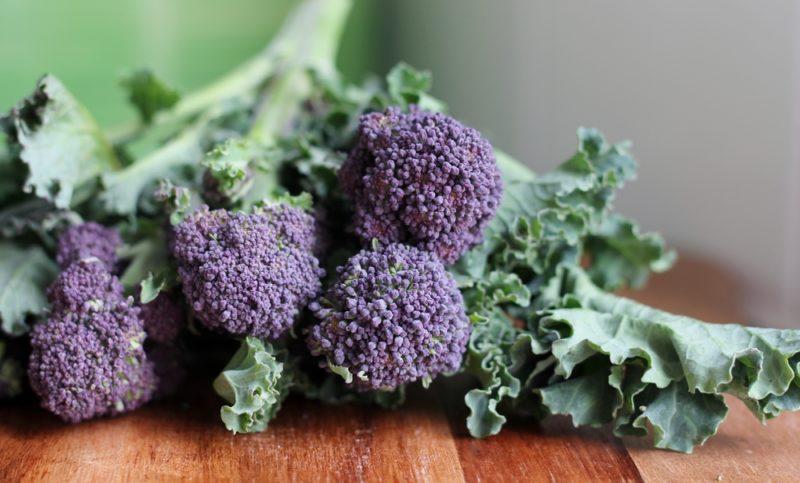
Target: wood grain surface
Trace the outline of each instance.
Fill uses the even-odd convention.
[[[800,478],[800,414],[786,414],[762,427],[738,401],[730,400],[731,411],[719,434],[689,456],[650,448],[647,441],[614,438],[607,429],[575,429],[567,418],[552,418],[541,423],[514,420],[500,435],[480,441],[467,436],[464,427],[465,409],[462,401],[465,379],[436,384],[429,391],[413,390],[408,404],[395,412],[360,406],[327,407],[292,397],[265,434],[231,436],[218,422],[219,402],[204,384],[194,388],[184,402],[154,404],[127,416],[67,426],[43,411],[18,403],[0,407],[0,481],[113,481],[126,480],[397,481],[794,481]],[[711,264],[691,259],[682,261],[671,273],[655,278],[643,293],[627,294],[656,306],[715,321],[743,322],[735,278]]]

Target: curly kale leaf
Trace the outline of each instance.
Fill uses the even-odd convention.
[[[201,120],[187,128],[174,139],[163,146],[119,171],[110,171],[103,174],[102,181],[104,189],[100,195],[100,199],[105,209],[111,214],[136,214],[139,201],[145,191],[150,190],[155,191],[156,183],[162,179],[173,179],[180,176],[182,170],[189,168],[200,160],[203,154],[204,142],[207,131],[208,124],[205,120]]]
[[[231,405],[222,406],[221,417],[227,429],[235,433],[251,433],[264,431],[280,409],[283,401],[288,394],[291,380],[284,368],[284,363],[278,360],[283,357],[275,351],[272,346],[254,337],[248,337],[243,340],[240,348],[214,382],[214,390]]]
[[[653,233],[642,234],[634,222],[618,215],[611,215],[592,231],[585,241],[584,248],[591,261],[589,272],[594,282],[606,290],[614,290],[626,286],[637,288],[643,286],[651,273],[661,273],[671,268],[677,256],[674,251],[666,250],[664,240],[660,235]]]
[[[755,416],[763,421],[774,417],[784,410],[800,410],[800,331],[742,327],[732,324],[709,324],[687,317],[675,315],[605,292],[593,284],[588,274],[576,267],[566,267],[558,274],[561,300],[552,308],[539,313],[528,328],[539,344],[538,350],[551,354],[556,362],[553,371],[554,382],[540,390],[543,403],[552,413],[570,414],[575,424],[600,424],[613,422],[617,435],[645,433],[648,424],[653,427],[656,447],[688,452],[714,434],[728,411],[721,394],[728,393],[742,400]]]
[[[517,181],[519,175],[506,180],[507,190],[496,218],[488,229],[486,242],[465,255],[452,270],[459,281],[467,308],[475,324],[464,368],[478,379],[480,385],[464,398],[471,411],[467,424],[471,434],[481,437],[497,433],[510,413],[542,417],[548,414],[570,414],[575,425],[612,425],[616,435],[644,435],[652,428],[656,447],[688,452],[714,434],[728,411],[722,394],[737,396],[762,421],[787,411],[800,409],[800,331],[710,324],[660,311],[604,291],[623,286],[640,286],[651,272],[667,270],[675,258],[657,234],[642,234],[631,220],[609,213],[615,190],[634,175],[634,163],[623,145],[608,145],[596,131],[581,129],[578,152],[552,173]],[[498,158],[504,173],[522,172],[513,161],[505,157]]]
[[[519,272],[527,274],[529,281],[548,277],[557,265],[566,262],[578,263],[584,239],[604,223],[617,189],[635,175],[635,161],[628,153],[626,143],[608,145],[596,129],[578,129],[578,152],[550,173],[526,179],[513,173],[525,172],[525,168],[505,155],[498,156],[498,163],[505,177],[505,192],[496,216],[485,232],[485,242],[463,256],[453,272],[478,279],[493,271]]]
[[[32,233],[38,236],[40,240],[48,246],[55,246],[56,240],[55,234],[66,228],[67,226],[80,223],[82,219],[78,214],[70,210],[57,208],[51,203],[43,199],[32,197],[27,197],[17,202],[5,205],[0,210],[0,235],[4,238],[17,238]]]
[[[152,121],[154,116],[160,111],[168,109],[174,106],[180,98],[179,93],[159,79],[151,70],[141,69],[126,75],[121,81],[121,85],[127,91],[129,100],[136,109],[143,123],[148,124]]]
[[[86,198],[88,194],[78,192],[82,189],[93,189],[96,178],[102,173],[118,169],[120,164],[111,145],[91,115],[73,96],[56,77],[46,75],[39,81],[33,94],[22,101],[0,120],[0,124],[6,131],[12,148],[27,167],[28,175],[23,189],[52,202],[59,208],[67,208]]]
[[[419,71],[407,64],[401,62],[391,69],[387,76],[387,85],[390,103],[396,105],[408,106],[414,104],[425,110],[432,111],[445,111],[445,105],[428,94],[432,86],[432,74],[428,71]]]
[[[12,335],[19,335],[25,333],[29,328],[26,322],[28,316],[41,314],[47,306],[47,301],[45,293],[46,288],[57,274],[57,266],[39,247],[35,246],[25,248],[3,241],[0,245],[0,327],[0,331]]]

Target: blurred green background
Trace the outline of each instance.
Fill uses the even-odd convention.
[[[4,66],[0,81],[0,112],[4,112],[32,90],[37,79],[45,73],[55,74],[86,105],[102,125],[109,126],[133,119],[136,115],[127,105],[118,83],[120,76],[133,68],[148,67],[182,92],[204,85],[256,53],[266,44],[296,0],[107,0],[0,0],[0,60]],[[358,79],[371,69],[377,57],[377,43],[371,41],[380,25],[372,20],[378,3],[370,0],[357,0],[344,36],[340,67],[349,78]]]

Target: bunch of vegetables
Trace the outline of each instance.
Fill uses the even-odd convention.
[[[9,145],[0,159],[0,398],[13,398],[29,385],[46,409],[69,422],[123,413],[175,392],[194,367],[216,351],[231,359],[212,385],[225,402],[220,415],[228,430],[245,433],[263,431],[292,391],[328,403],[359,402],[394,407],[402,404],[405,386],[463,372],[474,375],[475,387],[465,395],[470,433],[478,438],[498,434],[510,414],[540,418],[552,414],[570,415],[575,425],[611,425],[617,435],[645,435],[652,429],[655,446],[687,452],[713,435],[728,411],[722,393],[738,397],[762,421],[800,407],[800,331],[709,324],[658,310],[612,294],[616,288],[641,286],[652,272],[667,271],[675,258],[657,234],[642,233],[632,221],[610,211],[615,191],[634,176],[635,164],[625,144],[610,144],[594,129],[579,129],[577,152],[551,172],[539,175],[492,147],[480,133],[447,115],[445,105],[429,95],[430,75],[400,63],[383,81],[372,79],[359,86],[345,82],[333,67],[336,48],[349,8],[349,0],[305,0],[268,47],[245,64],[202,90],[182,96],[147,70],[134,73],[122,83],[139,115],[137,124],[106,133],[57,78],[48,75],[0,121]]]

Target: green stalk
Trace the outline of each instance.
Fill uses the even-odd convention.
[[[532,170],[507,154],[499,150],[495,149],[495,155],[497,163],[502,175],[502,178],[508,182],[510,181],[519,182],[532,181],[536,176]]]
[[[271,80],[267,93],[261,100],[247,139],[266,148],[272,146],[291,126],[293,121],[301,111],[303,102],[311,95],[313,87],[311,76],[311,70],[323,76],[336,76],[335,58],[341,35],[351,4],[350,0],[329,0],[329,6],[335,6],[317,25],[316,35],[308,37],[305,42],[296,46],[296,50],[281,72]],[[252,187],[243,200],[246,205],[256,202],[273,194],[279,185],[277,177],[278,171],[275,166],[260,166],[260,170],[255,175]]]
[[[249,138],[261,144],[271,145],[289,124],[301,107],[302,102],[310,93],[311,85],[307,71],[313,69],[325,75],[332,75],[341,32],[352,4],[351,0],[306,0],[291,15],[271,44],[255,58],[208,87],[186,97],[172,109],[157,117],[156,123],[172,122],[203,112],[207,113],[192,124],[173,140],[122,170],[104,176],[103,181],[106,188],[103,201],[109,211],[122,214],[135,212],[139,195],[146,186],[181,166],[198,162],[202,156],[200,152],[204,132],[208,123],[227,101],[240,97],[253,96],[268,80],[267,93],[263,95]]]
[[[254,93],[273,75],[279,70],[282,64],[299,55],[310,55],[318,58],[323,57],[332,59],[326,69],[333,70],[333,60],[339,44],[338,39],[351,5],[351,0],[306,0],[290,13],[282,27],[267,47],[258,54],[221,78],[198,90],[185,96],[172,108],[157,114],[153,121],[153,125],[176,123],[196,115],[220,103],[240,96]],[[115,143],[129,139],[142,129],[139,124],[129,127],[114,129],[109,135]]]

